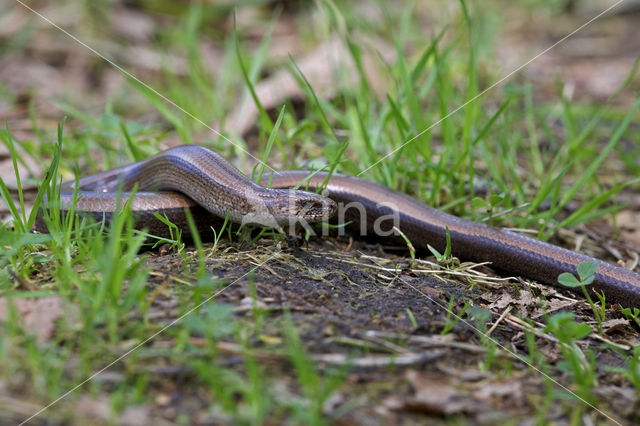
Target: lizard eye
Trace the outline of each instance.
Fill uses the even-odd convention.
[[[300,212],[305,213],[313,211],[321,211],[324,207],[323,203],[319,201],[315,200],[301,200],[303,201],[299,201],[297,207]]]
[[[296,210],[295,214],[299,216],[304,216],[310,219],[317,220],[323,217],[332,217],[336,209],[336,204],[332,199],[321,197],[309,197],[304,199],[296,200],[295,206]]]

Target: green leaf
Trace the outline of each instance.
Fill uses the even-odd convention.
[[[562,342],[567,343],[584,338],[592,332],[592,328],[588,324],[575,322],[573,313],[563,311],[549,317],[547,324],[544,330],[551,333]]]
[[[13,250],[26,246],[24,245],[39,244],[45,244],[53,239],[50,234],[37,234],[18,232],[0,232],[0,246],[10,246]]]
[[[589,283],[593,281],[593,277],[598,267],[598,263],[594,262],[583,262],[578,265],[577,270],[578,274],[582,281],[586,283],[587,278],[591,277],[592,278]]]
[[[427,245],[427,247],[437,260],[441,261],[444,257],[439,251],[430,245]]]
[[[585,323],[570,322],[563,325],[564,331],[569,335],[573,336],[577,340],[581,339],[589,335],[592,331],[592,327]]]
[[[483,324],[490,320],[492,315],[490,310],[483,308],[479,306],[472,306],[468,312],[469,317],[473,319],[476,324]]]
[[[488,209],[489,206],[485,200],[479,197],[476,197],[471,200],[471,207],[476,208],[483,208]]]
[[[451,243],[450,231],[448,227],[449,226],[445,227],[446,231],[446,246],[444,254],[445,259],[449,260],[448,259],[452,256],[451,255],[452,248]]]
[[[570,273],[566,272],[564,272],[558,276],[558,282],[563,285],[567,287],[573,288],[582,286],[584,284],[578,280],[575,276]]]
[[[493,194],[489,196],[489,202],[492,207],[498,206],[504,203],[505,198],[504,194]]]
[[[585,286],[590,284],[594,281],[595,277],[596,276],[592,275],[586,278],[587,279],[582,279],[581,282],[582,285]]]

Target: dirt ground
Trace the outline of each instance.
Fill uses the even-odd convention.
[[[417,424],[459,417],[478,424],[526,421],[531,415],[531,407],[542,403],[546,382],[541,374],[527,369],[515,356],[527,357],[526,324],[519,318],[530,318],[537,329],[537,348],[552,359],[559,357],[554,337],[539,331],[544,316],[562,309],[575,312],[580,320],[593,323],[591,309],[585,301],[565,291],[542,285],[529,286],[514,278],[507,282],[485,267],[466,263],[455,269],[458,276],[432,259],[412,261],[398,248],[330,238],[312,241],[303,248],[285,248],[275,256],[273,244],[267,239],[251,249],[223,244],[207,262],[207,270],[216,278],[220,278],[223,291],[215,300],[231,305],[238,321],[251,328],[257,314],[265,316],[261,341],[253,342],[257,358],[280,373],[278,392],[295,392],[296,386],[289,375],[292,366],[286,355],[278,356],[272,349],[282,343],[278,337],[283,311],[290,310],[292,321],[312,359],[322,369],[347,368],[345,382],[324,407],[325,414],[336,419],[335,424]],[[150,284],[158,289],[158,296],[152,305],[150,317],[163,323],[172,321],[178,314],[178,300],[185,292],[181,259],[176,256],[151,252],[147,261],[154,271]],[[167,372],[154,377],[171,402],[153,414],[166,418],[185,409],[185,405],[206,410],[206,397],[187,402],[190,386],[176,386],[176,382],[189,382],[190,371],[182,366],[176,371],[165,365],[152,370]],[[639,420],[635,393],[624,386],[616,374],[605,375],[595,392],[607,405],[598,405],[603,411],[624,416],[632,423]],[[604,336],[597,339],[624,347],[637,339],[637,331],[612,307]],[[584,342],[595,351],[600,366],[622,366],[621,359],[612,349],[603,349],[597,340]],[[221,365],[234,366],[244,349],[236,345],[220,342]],[[463,301],[491,312],[490,340],[480,335],[488,330],[479,313],[470,314]],[[445,336],[441,332],[454,319],[446,312],[450,309],[462,317]],[[550,416],[562,417],[566,413],[559,406],[550,408]],[[223,420],[194,414],[193,418],[205,423]],[[159,337],[155,343],[161,347],[172,344]],[[492,366],[488,365],[488,352],[493,354]]]

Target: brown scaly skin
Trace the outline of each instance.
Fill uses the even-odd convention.
[[[352,221],[351,229],[363,230],[371,239],[376,219],[395,216],[399,227],[417,249],[424,249],[429,244],[442,252],[446,244],[446,227],[450,230],[452,254],[460,259],[478,262],[490,262],[495,268],[552,285],[558,285],[557,278],[562,271],[576,274],[577,265],[586,261],[596,262],[598,266],[592,288],[604,292],[607,302],[619,303],[627,307],[640,307],[640,274],[584,255],[508,231],[459,218],[437,210],[401,193],[360,178],[336,174],[332,175],[325,189],[326,198],[309,192],[283,190],[296,186],[310,175],[308,171],[282,171],[264,175],[261,183],[271,188],[255,184],[216,153],[205,148],[191,145],[170,149],[140,162],[78,180],[81,200],[76,205],[76,211],[90,213],[101,219],[103,213],[111,214],[129,194],[117,194],[118,184],[127,192],[137,182],[139,191],[132,201],[132,210],[137,214],[137,227],[161,232],[162,224],[153,217],[152,212],[165,214],[179,225],[185,223],[183,209],[190,206],[200,229],[207,229],[213,216],[224,217],[229,211],[232,222],[279,226],[300,219],[309,223],[330,218],[338,207],[356,204],[362,207],[360,215],[355,208],[348,208],[342,218]],[[302,188],[314,191],[322,186],[327,173],[317,173]],[[65,184],[61,200],[63,210],[71,204],[73,184]],[[392,219],[380,222],[380,229],[388,232],[377,240],[395,239],[391,231]],[[46,230],[40,221],[35,229]],[[150,190],[166,192],[145,192]]]

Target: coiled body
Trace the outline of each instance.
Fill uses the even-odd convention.
[[[146,160],[79,180],[79,190],[82,197],[77,203],[76,210],[92,213],[99,217],[110,214],[118,207],[118,200],[128,198],[126,193],[119,195],[115,192],[120,184],[123,191],[129,190],[137,183],[140,191],[132,201],[131,209],[138,214],[137,225],[159,231],[159,222],[152,216],[154,211],[165,215],[179,223],[184,222],[183,207],[191,207],[201,230],[207,228],[213,216],[224,217],[227,213],[233,222],[279,226],[285,224],[326,220],[337,212],[340,219],[352,221],[351,229],[370,238],[379,236],[380,241],[394,237],[393,225],[397,226],[417,249],[424,249],[429,244],[442,252],[446,244],[446,228],[450,230],[452,254],[460,259],[481,262],[491,262],[493,267],[545,283],[557,286],[557,276],[564,271],[576,274],[576,267],[584,261],[598,262],[598,267],[592,287],[598,291],[604,291],[607,302],[619,303],[627,307],[640,307],[640,274],[584,255],[508,231],[455,217],[426,205],[406,195],[369,181],[354,177],[336,174],[331,176],[325,189],[326,198],[311,192],[286,190],[307,180],[303,187],[312,192],[320,188],[328,175],[320,172],[310,177],[308,171],[282,171],[264,175],[261,183],[269,188],[255,184],[216,153],[198,146],[183,146],[166,151]],[[61,201],[63,209],[71,204],[72,185],[67,184]],[[145,192],[149,189],[172,192]]]

